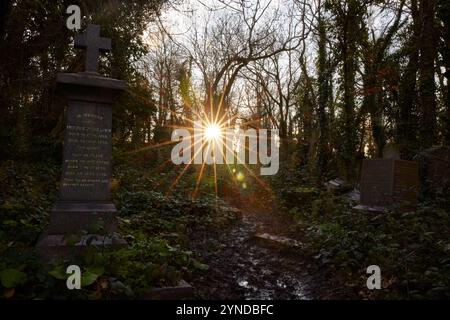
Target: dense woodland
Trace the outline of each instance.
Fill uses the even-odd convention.
[[[5,298],[69,297],[99,299],[119,296],[138,297],[146,287],[168,284],[182,278],[201,285],[196,279],[212,270],[191,245],[192,235],[230,227],[251,207],[258,211],[268,207],[285,225],[288,233],[306,244],[302,257],[320,279],[315,298],[450,298],[450,190],[448,185],[434,186],[422,176],[418,209],[406,213],[394,208],[382,215],[369,215],[351,210],[352,205],[344,195],[327,193],[323,183],[339,177],[352,186],[358,187],[363,159],[382,158],[385,145],[394,144],[399,147],[402,159],[420,161],[429,151],[450,146],[450,2],[445,0],[303,0],[119,1],[4,0],[0,4],[0,286]],[[126,81],[129,87],[113,108],[113,143],[114,177],[112,184],[114,200],[120,211],[120,231],[133,246],[132,250],[86,256],[90,278],[85,280],[87,288],[73,296],[64,290],[62,265],[42,267],[32,250],[39,233],[48,221],[48,213],[56,197],[61,165],[65,115],[64,100],[57,92],[56,75],[60,72],[82,72],[84,67],[84,53],[73,48],[74,31],[66,29],[66,7],[78,3],[83,15],[83,28],[90,22],[102,25],[102,36],[112,38],[112,52],[102,56],[100,74]],[[186,171],[169,163],[171,133],[175,127],[188,127],[200,115],[226,119],[229,126],[239,123],[242,127],[279,129],[281,171],[274,177],[259,178],[245,171],[246,186],[225,168],[203,170],[195,166]],[[366,268],[373,260],[380,264],[386,277],[383,283],[385,290],[370,292],[364,289]],[[203,298],[231,297],[214,294],[209,289],[198,294]]]

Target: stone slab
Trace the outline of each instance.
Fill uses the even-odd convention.
[[[57,76],[57,82],[61,84],[83,86],[99,88],[103,88],[115,90],[125,90],[127,86],[125,82],[120,80],[108,78],[92,72],[82,72],[80,73],[59,73]]]
[[[267,233],[264,233],[260,234],[256,234],[254,238],[268,242],[272,244],[282,245],[282,246],[294,248],[301,248],[303,247],[302,243],[296,240],[281,236],[271,235]]]
[[[381,213],[386,212],[386,208],[381,206],[370,206],[362,205],[358,205],[352,208],[352,209],[356,211],[364,211],[374,213]]]
[[[148,300],[189,300],[193,299],[195,294],[194,289],[190,284],[183,280],[181,280],[177,286],[171,287],[153,288],[148,291],[141,299]]]

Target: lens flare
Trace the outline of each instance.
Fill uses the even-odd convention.
[[[243,182],[245,180],[245,176],[244,174],[245,173],[239,172],[236,177],[239,182]]]
[[[214,124],[209,124],[205,129],[205,138],[209,141],[215,141],[220,139],[222,134],[222,130],[221,129],[218,125]]]

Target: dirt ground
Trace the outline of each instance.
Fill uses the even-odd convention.
[[[270,208],[251,209],[241,206],[242,216],[231,228],[194,235],[192,249],[201,254],[204,262],[210,267],[207,272],[196,275],[191,282],[199,299],[205,299],[290,300],[331,299],[345,298],[346,294],[335,288],[330,287],[331,282],[327,279],[326,274],[309,262],[301,248],[282,245],[257,238],[257,234],[266,233],[276,236],[284,236],[301,241],[301,235],[294,234],[289,228],[289,221],[284,221]]]

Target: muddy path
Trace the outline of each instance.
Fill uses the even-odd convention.
[[[212,231],[204,234],[196,235],[191,248],[201,255],[205,263],[209,265],[209,270],[204,273],[196,275],[191,281],[199,299],[242,299],[253,300],[286,299],[291,300],[332,298],[321,287],[324,281],[316,277],[312,271],[301,249],[287,246],[282,246],[261,240],[254,236],[263,233],[280,236],[290,236],[288,225],[277,217],[278,215],[260,210],[251,210],[247,208],[240,208],[242,212],[241,218],[228,229]]]

